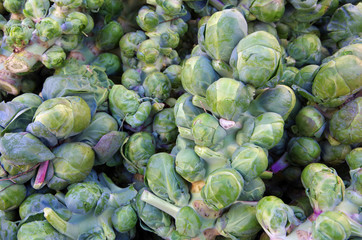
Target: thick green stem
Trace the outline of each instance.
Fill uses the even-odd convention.
[[[170,215],[174,218],[176,218],[177,213],[180,211],[180,208],[171,204],[156,196],[150,192],[146,190],[144,190],[141,196],[141,200],[153,206]]]
[[[268,180],[272,178],[273,176],[273,172],[269,171],[264,171],[259,177],[262,179]]]
[[[59,232],[71,238],[75,237],[69,233],[71,228],[71,225],[67,222],[62,219],[57,213],[50,208],[44,208],[44,216],[49,223]]]

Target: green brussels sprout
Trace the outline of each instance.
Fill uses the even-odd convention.
[[[306,106],[300,110],[296,116],[295,120],[296,122],[296,126],[292,128],[292,130],[302,136],[311,137],[315,137],[319,138],[322,134],[324,132],[325,126],[325,119],[323,115],[315,108],[311,106]]]
[[[242,14],[238,10],[234,9],[225,9],[225,10],[217,12],[211,15],[211,16],[207,23],[199,28],[198,41],[203,50],[211,57],[216,60],[221,60],[227,63],[233,50],[240,40],[247,35],[247,23]]]
[[[280,83],[286,85],[290,87],[294,84],[294,80],[296,76],[299,71],[299,69],[294,67],[287,67],[283,69],[283,73],[280,80]]]
[[[45,220],[43,211],[45,207],[50,207],[56,211],[58,215],[67,220],[70,219],[71,215],[72,215],[71,211],[66,208],[55,196],[49,193],[43,194],[36,193],[27,197],[22,203],[19,208],[19,215],[22,220],[22,223],[28,222],[36,220],[40,221],[41,220]]]
[[[258,221],[261,226],[271,239],[285,238],[287,234],[287,229],[291,224],[298,225],[299,221],[295,216],[293,211],[291,207],[287,205],[280,199],[274,196],[266,196],[259,201],[256,207],[256,217]]]
[[[176,89],[180,87],[181,87],[182,83],[181,82],[181,75],[182,67],[179,65],[171,65],[167,67],[163,72],[167,77],[170,81],[171,83],[172,89]]]
[[[60,24],[55,20],[49,17],[47,17],[40,20],[35,26],[37,33],[37,34],[41,40],[45,42],[60,37],[62,33],[62,30]]]
[[[192,128],[192,134],[194,138],[195,144],[202,147],[207,147],[211,149],[216,150],[223,146],[223,141],[227,134],[225,130],[220,126],[218,120],[210,114],[206,113],[202,113],[195,117],[193,121]]]
[[[267,32],[271,34],[277,38],[278,38],[278,34],[276,29],[274,25],[272,23],[268,23],[256,21],[251,21],[253,22],[248,22],[248,34],[259,31],[263,31]]]
[[[311,91],[312,89],[314,79],[320,68],[318,65],[307,65],[300,69],[300,71],[296,74],[294,79],[293,84],[302,88],[307,91]]]
[[[83,0],[83,5],[84,5],[86,9],[90,10],[92,12],[98,12],[99,10],[103,5],[105,1],[103,0],[85,0],[84,2]]]
[[[335,107],[340,105],[351,95],[359,91],[362,87],[362,60],[356,56],[352,55],[344,55],[336,58],[322,65],[320,69],[314,79],[312,89],[312,93],[320,102],[328,107]]]
[[[32,32],[34,31],[34,25],[32,21],[30,26],[23,22],[26,20],[22,22],[14,20],[10,20],[4,27],[5,41],[7,45],[8,46],[14,49],[21,49],[28,45],[30,40],[32,36]]]
[[[323,16],[328,14],[329,13],[333,13],[334,11],[338,6],[339,1],[335,0],[321,0],[323,1],[317,0],[306,1],[302,0],[291,0],[290,2],[296,10],[294,14],[295,19],[300,22],[311,23],[309,22],[315,21],[319,19]]]
[[[61,26],[63,34],[80,34],[86,27],[88,23],[88,19],[86,15],[80,12],[75,12],[77,11],[69,13],[66,17],[65,20],[65,21]]]
[[[162,101],[166,100],[170,95],[171,87],[171,83],[169,79],[168,79],[166,75],[160,72],[153,72],[146,77],[143,83],[143,87],[145,92],[145,96],[149,97]]]
[[[274,88],[270,88],[264,91],[259,95],[251,103],[249,108],[249,112],[255,116],[258,116],[263,113],[268,112],[273,112],[277,113],[283,117],[283,120],[286,120],[294,108],[296,103],[296,98],[295,94],[293,90],[287,86],[283,85],[278,85]]]
[[[13,98],[11,102],[18,102],[24,104],[29,107],[37,108],[42,103],[42,99],[37,95],[33,93],[24,93],[20,95],[14,98]]]
[[[270,81],[273,82],[279,80],[282,74],[282,50],[276,38],[272,35],[264,31],[259,31],[251,34],[242,39],[234,49],[230,59],[230,64],[234,71],[234,77],[246,83],[250,83],[257,88],[262,87]]]
[[[188,187],[184,181],[176,172],[174,166],[174,161],[173,157],[166,153],[157,153],[150,157],[147,166],[145,174],[145,182],[148,187],[152,190],[152,192],[161,198],[174,204],[177,206],[184,206],[188,204],[190,197],[188,191]]]
[[[193,95],[198,95],[203,97],[206,95],[206,91],[210,84],[217,80],[218,76],[212,67],[211,62],[207,57],[203,56],[195,56],[186,60],[182,69],[181,76],[181,80],[183,88],[189,93]]]
[[[189,148],[184,148],[179,151],[176,156],[175,164],[175,168],[176,172],[186,180],[191,183],[193,182],[200,181],[204,179],[206,175],[206,166],[205,161],[198,156],[193,149]]]
[[[104,2],[99,11],[99,13],[107,19],[109,19],[117,15],[123,10],[124,4],[124,3],[120,1],[108,0],[104,0]]]
[[[246,205],[242,203],[236,203],[231,206],[227,212],[223,214],[220,218],[217,219],[215,227],[221,234],[226,237],[231,237],[241,239],[253,239],[257,233],[261,230],[261,228],[256,218],[256,208],[252,206]]]
[[[294,59],[296,60],[296,67],[300,67],[307,64],[319,64],[321,60],[322,54],[321,50],[322,46],[320,39],[314,34],[305,34],[300,36],[292,41],[288,43],[287,50],[288,54]]]
[[[1,168],[0,173],[0,177],[10,179],[18,184],[23,184],[27,182],[35,175],[36,171],[37,164],[35,163],[24,165],[17,165],[15,164],[10,160],[5,159],[5,157],[1,156],[0,157]]]
[[[17,235],[17,239],[20,240],[38,240],[42,239],[53,240],[65,240],[68,238],[67,237],[61,234],[56,230],[46,221],[35,221],[27,223],[26,223],[21,226],[18,231]]]
[[[139,46],[137,53],[137,57],[138,59],[146,64],[154,64],[158,59],[161,53],[160,52],[160,44],[157,42],[151,39],[150,39],[143,41]]]
[[[153,123],[152,130],[153,128],[153,133],[156,134],[158,141],[157,142],[161,144],[173,144],[176,140],[178,133],[177,127],[175,123],[174,109],[172,108],[166,108],[156,114],[154,118]]]
[[[123,55],[126,57],[131,58],[135,56],[138,50],[138,47],[140,43],[144,42],[147,38],[144,32],[139,30],[138,31],[127,33],[120,39],[119,45],[122,56]]]
[[[187,136],[192,134],[190,133],[189,129],[191,129],[193,121],[194,118],[203,112],[202,109],[199,108],[193,105],[192,100],[192,95],[188,93],[185,93],[178,98],[174,107],[175,121],[176,125],[178,126],[179,130],[181,136],[186,137],[184,132],[188,132]]]
[[[82,36],[78,34],[74,34],[72,35],[61,35],[56,41],[56,45],[60,46],[63,50],[68,52],[74,49],[78,46],[81,41],[81,38]]]
[[[242,9],[241,10],[246,16],[247,20],[250,21],[255,20],[255,18],[263,22],[272,23],[270,22],[275,22],[280,20],[284,13],[285,9],[284,4],[285,6],[284,0],[280,0],[276,1],[268,0],[267,1],[263,0],[244,0],[237,6]]]
[[[101,54],[97,56],[97,57],[92,63],[92,65],[98,66],[104,68],[107,75],[109,76],[114,75],[120,71],[121,67],[121,62],[118,56],[114,54],[110,53],[101,53]]]
[[[347,155],[351,152],[351,148],[350,145],[340,144],[341,145],[332,146],[328,141],[324,141],[321,143],[322,155],[322,159],[326,165],[337,165],[341,164],[346,161],[345,160]]]
[[[354,100],[348,103],[333,115],[330,121],[329,129],[332,136],[338,141],[343,144],[347,144],[362,143],[362,122],[361,118],[362,118],[361,112],[362,102],[362,97],[359,97]]]
[[[68,191],[65,196],[65,203],[68,209],[74,213],[81,214],[86,214],[93,210],[95,207],[99,198],[100,198],[103,191],[96,183],[92,182],[85,182],[83,183],[77,183],[68,187]]]
[[[241,193],[243,189],[244,184],[244,180],[242,176],[235,169],[229,168],[221,168],[216,170],[209,174],[207,178],[204,186],[201,191],[201,195],[203,199],[207,206],[214,210],[220,210],[229,206],[237,200]]]
[[[142,225],[145,225],[149,231],[153,231],[154,232],[158,235],[164,237],[168,236],[170,232],[174,231],[174,227],[171,220],[171,216],[151,205],[142,200],[141,201],[141,197],[145,191],[145,187],[138,192],[138,193],[136,197],[135,206],[135,208],[140,219],[142,221]]]
[[[70,96],[68,97],[63,97],[55,98],[47,100],[40,105],[35,113],[32,124],[27,127],[27,131],[29,131],[36,136],[43,137],[43,132],[47,132],[54,136],[58,139],[64,139],[78,134],[88,127],[90,123],[91,117],[90,109],[88,105],[82,98],[75,96]]]
[[[210,107],[213,113],[219,116],[228,120],[237,120],[243,112],[245,112],[249,107],[250,102],[253,100],[254,91],[253,87],[245,86],[242,82],[229,78],[221,78],[214,82],[207,88],[206,95],[206,102]]]
[[[132,173],[137,173],[144,174],[144,170],[150,157],[156,152],[156,145],[155,140],[151,134],[146,132],[139,132],[132,135],[128,140],[125,145],[124,149],[124,154],[127,165],[126,166],[128,171]]]
[[[336,10],[330,20],[329,24],[327,25],[327,29],[329,32],[328,36],[336,42],[340,42],[354,36],[360,36],[362,29],[362,23],[361,25],[362,20],[361,16],[362,8],[361,2],[355,5],[349,3],[342,6]]]
[[[184,236],[191,237],[196,237],[200,232],[201,224],[201,220],[199,216],[195,211],[194,209],[188,206],[186,206],[181,208],[177,214],[175,219],[175,223],[176,229],[178,233]]]
[[[356,148],[349,152],[345,159],[347,163],[351,170],[358,169],[358,168],[362,168],[362,148],[360,147],[358,148]]]
[[[24,165],[35,164],[43,162],[54,159],[55,157],[53,153],[37,138],[31,134],[26,132],[22,132],[18,133],[6,133],[0,140],[0,151],[2,154],[2,158],[12,162],[13,164],[20,165]]]
[[[21,0],[4,0],[3,2],[3,6],[5,9],[7,11],[11,13],[21,13],[21,11],[23,8],[25,1]]]
[[[332,55],[323,59],[322,63],[326,63],[338,57],[348,55],[352,55],[356,56],[360,59],[362,59],[362,45],[361,43],[357,43],[355,44],[351,44],[347,46],[340,49]]]
[[[297,137],[291,139],[288,144],[288,151],[287,149],[288,155],[287,153],[288,162],[292,164],[293,165],[301,166],[305,166],[320,159],[321,149],[317,141],[311,138],[305,137]]]
[[[121,24],[115,21],[111,21],[105,25],[96,35],[96,46],[100,49],[104,51],[110,50],[116,47],[124,33]]]
[[[114,228],[119,232],[124,232],[129,231],[135,227],[138,219],[137,215],[135,211],[131,206],[132,205],[127,205],[116,209],[112,216],[112,223]]]
[[[312,206],[314,210],[314,212],[319,213],[325,211],[330,211],[334,209],[338,205],[342,202],[345,194],[345,187],[342,179],[337,175],[326,170],[322,171],[316,172],[311,176],[305,173],[306,169],[304,169],[302,173],[302,182],[305,187],[306,185],[306,192]],[[305,177],[311,177],[311,179],[307,179],[307,184]]]
[[[333,170],[325,165],[326,164],[316,163],[312,163],[308,165],[303,169],[303,170],[301,178],[302,182],[303,185],[305,189],[309,188],[311,186],[313,177],[314,175],[315,174],[319,172],[327,172],[335,174],[335,170]]]
[[[242,176],[244,180],[248,182],[259,176],[267,169],[268,165],[268,156],[267,151],[260,147],[250,143],[246,143],[239,147],[234,153],[232,157],[231,164],[232,168],[238,171]]]
[[[143,30],[146,32],[149,32],[154,31],[159,24],[159,18],[156,12],[146,6],[143,6],[138,12],[138,14],[136,18],[137,23],[141,28]]]
[[[20,184],[15,184],[12,182],[8,180],[4,181],[0,181],[0,210],[5,211],[9,211],[18,208],[25,198],[26,196],[26,189],[24,185]]]
[[[121,82],[123,86],[130,90],[135,89],[142,84],[141,73],[140,71],[130,68],[123,72]]]
[[[66,58],[66,54],[62,48],[58,46],[53,46],[46,51],[44,53],[42,56],[42,63],[48,68],[58,68],[62,66]]]
[[[312,226],[311,237],[316,240],[342,240],[349,239],[351,232],[351,226],[349,222],[348,218],[344,213],[335,211],[328,211],[319,215],[315,221],[314,221]]]
[[[243,128],[238,131],[236,136],[236,140],[239,145],[242,145],[249,142],[259,146],[266,149],[270,149],[276,145],[281,139],[283,135],[284,131],[284,122],[282,118],[279,114],[271,112],[267,112],[260,115],[254,119],[246,119],[244,124],[243,122]]]
[[[265,185],[263,181],[260,177],[257,177],[248,182],[246,182],[245,181],[243,190],[241,193],[238,199],[240,201],[258,201],[263,198],[264,194],[264,193],[266,189]]]
[[[361,206],[362,204],[362,200],[361,202],[362,196],[362,169],[360,168],[356,168],[358,169],[350,170],[350,172],[351,180],[350,185],[346,190],[346,198],[352,203],[356,205],[354,206]],[[353,235],[355,235],[354,230],[353,228]],[[356,210],[355,213],[357,212]]]
[[[6,240],[17,240],[17,231],[18,229],[16,223],[9,221],[5,219],[1,218],[0,221],[0,238]]]
[[[52,189],[59,190],[63,189],[67,186],[73,183],[81,182],[87,177],[91,170],[94,164],[95,156],[94,152],[90,146],[84,143],[76,142],[71,143],[65,143],[60,145],[53,149],[53,153],[57,157],[52,161],[54,166],[54,175],[48,183],[48,187]]]
[[[76,142],[83,142],[91,146],[95,146],[103,136],[112,131],[117,131],[118,127],[117,121],[110,115],[104,112],[97,112],[92,119],[92,120],[89,126],[81,133],[73,138],[72,140]]]

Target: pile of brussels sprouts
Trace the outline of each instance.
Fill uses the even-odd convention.
[[[51,0],[0,0],[0,236],[0,240],[130,240],[134,239],[201,240],[229,239],[234,240],[341,240],[362,239],[362,2],[354,0]]]

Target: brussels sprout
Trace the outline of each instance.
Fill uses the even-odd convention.
[[[248,182],[255,178],[259,176],[267,169],[268,165],[268,159],[266,150],[260,147],[250,143],[246,143],[239,148],[235,151],[232,157],[231,166],[239,172],[247,182]]]
[[[85,7],[86,8],[92,12],[98,12],[100,8],[101,8],[104,3],[104,0],[85,0],[83,3],[83,4]]]
[[[98,55],[96,59],[92,62],[92,65],[98,66],[104,68],[107,75],[109,76],[114,75],[120,71],[121,67],[121,62],[118,56],[114,54],[110,53],[103,53],[99,55]]]
[[[142,228],[146,228],[146,230],[155,232],[156,233],[160,236],[167,237],[171,231],[175,230],[171,220],[171,216],[151,205],[142,200],[141,201],[141,197],[145,191],[145,187],[139,191],[137,195],[135,204],[135,208],[139,217],[142,222],[142,225],[146,225]]]
[[[235,169],[227,168],[221,168],[216,170],[209,174],[206,180],[205,186],[202,188],[201,195],[204,201],[210,209],[219,210],[225,208],[229,206],[237,200],[241,193],[243,189],[244,184],[244,180],[242,176]]]
[[[180,127],[185,128],[189,128],[189,130],[192,126],[193,119],[204,111],[201,109],[193,105],[192,100],[192,95],[188,93],[185,93],[178,98],[174,107],[175,121],[176,125],[180,128]],[[180,134],[182,134],[180,130],[179,129]]]
[[[23,22],[18,21],[14,20],[10,20],[4,27],[5,41],[8,46],[14,49],[22,49],[29,44],[31,37],[35,27],[32,21],[30,19],[30,24],[27,24],[26,20],[23,20]]]
[[[246,16],[247,20],[250,21],[254,20],[255,18],[263,22],[271,23],[280,20],[284,13],[285,9],[284,4],[285,6],[284,0],[280,0],[276,1],[268,0],[267,1],[263,0],[243,0],[238,6]]]
[[[17,239],[20,240],[38,240],[42,239],[55,240],[67,240],[66,236],[63,235],[58,232],[46,221],[34,221],[22,225],[19,229],[18,233],[17,234]]]
[[[119,22],[113,21],[111,21],[104,26],[103,26],[101,30],[97,33],[96,38],[96,46],[100,49],[104,51],[110,50],[116,47],[124,33],[122,27]]]
[[[315,137],[319,138],[322,134],[324,130],[325,126],[325,119],[323,115],[315,108],[311,106],[306,106],[299,111],[296,117],[296,126],[292,128],[292,130],[302,136],[311,137]]]
[[[181,82],[181,75],[182,67],[179,65],[171,65],[167,67],[163,72],[167,77],[170,81],[171,83],[172,89],[176,89],[180,87],[181,87],[182,83]]]
[[[286,85],[290,87],[294,84],[294,81],[295,77],[299,71],[299,69],[294,67],[288,67],[283,69],[283,73],[281,78],[280,83]]]
[[[319,64],[321,60],[322,54],[321,49],[322,45],[320,40],[316,35],[312,34],[306,34],[300,36],[294,40],[288,43],[287,50],[289,55],[295,59],[296,61],[296,67],[300,67],[307,64]]]
[[[347,163],[351,170],[358,169],[358,168],[362,168],[362,148],[360,147],[358,148],[356,148],[349,152],[345,159]]]
[[[335,211],[327,211],[318,216],[317,219],[313,222],[312,231],[312,238],[318,240],[341,240],[348,239],[351,234],[351,227],[347,216],[343,213]]]
[[[35,25],[35,26],[37,33],[37,34],[41,40],[45,42],[48,41],[52,40],[61,36],[62,30],[60,24],[55,20],[49,17],[45,17],[47,18],[40,19],[42,20]]]
[[[247,119],[245,123],[243,123],[243,128],[237,132],[236,138],[237,144],[241,145],[249,142],[264,148],[269,149],[275,146],[279,142],[283,135],[284,129],[284,122],[282,118],[279,114],[271,112],[267,112],[260,115],[254,119]]]
[[[124,232],[129,231],[134,228],[138,220],[137,215],[135,211],[131,206],[132,205],[127,205],[116,209],[112,216],[112,223],[114,228],[119,232]]]
[[[25,198],[26,196],[26,189],[24,185],[20,184],[15,184],[8,180],[4,181],[0,181],[0,210],[5,211],[13,210],[18,208]]]
[[[231,54],[233,50],[240,40],[247,35],[247,25],[246,21],[241,13],[235,9],[225,9],[225,10],[214,13],[207,22],[206,24],[200,27],[198,35],[199,38],[198,41],[203,50],[210,56],[214,59],[223,61],[228,62]]]
[[[343,41],[351,37],[360,35],[362,28],[362,23],[361,25],[362,20],[361,16],[362,8],[362,3],[355,5],[349,3],[342,6],[335,11],[327,26],[328,34],[330,38],[337,42]]]
[[[153,133],[156,134],[160,144],[172,144],[174,143],[176,139],[178,134],[177,127],[175,123],[174,109],[172,108],[166,108],[161,111],[155,115],[152,128],[153,129]]]
[[[221,78],[214,82],[207,88],[206,95],[206,102],[210,107],[213,113],[227,120],[237,120],[243,112],[245,112],[248,108],[250,103],[253,99],[254,91],[253,87],[243,85],[243,83],[230,78]]]
[[[32,124],[27,127],[27,131],[29,131],[36,136],[41,137],[47,136],[49,134],[61,140],[78,134],[88,127],[90,123],[91,117],[90,109],[86,102],[82,98],[74,96],[64,97],[55,98],[47,100],[40,105],[35,113]],[[55,145],[52,141],[51,145]],[[44,134],[45,131],[48,134]]]
[[[247,205],[240,203],[235,203],[229,208],[228,212],[224,213],[219,219],[218,217],[215,227],[223,236],[228,237],[232,237],[240,239],[250,239],[254,238],[257,233],[261,230],[261,228],[256,218],[256,208],[252,206]]]
[[[49,187],[56,190],[60,190],[64,188],[70,184],[80,182],[86,178],[90,172],[94,164],[95,155],[91,147],[87,144],[78,142],[72,143],[65,143],[53,149],[53,152],[56,157],[53,161],[54,169],[54,175],[52,179],[47,183]]]
[[[316,173],[321,172],[327,172],[335,174],[335,170],[333,170],[328,167],[324,164],[318,163],[312,163],[308,165],[307,165],[303,170],[301,178],[303,186],[307,189],[308,188],[311,186],[313,177]]]
[[[99,198],[100,198],[103,191],[96,183],[92,182],[86,182],[82,183],[78,183],[73,185],[68,186],[68,191],[65,196],[65,203],[68,209],[73,212],[79,214],[85,214],[90,212],[96,205]]]
[[[122,75],[122,79],[121,81],[123,86],[130,90],[135,89],[140,85],[142,84],[141,73],[141,72],[131,68],[124,71],[124,73]]]
[[[255,116],[258,116],[263,113],[269,112],[273,112],[277,113],[283,117],[283,120],[286,120],[294,108],[296,103],[296,98],[295,94],[293,90],[287,86],[283,85],[278,85],[274,88],[270,88],[264,91],[259,95],[257,96],[255,100],[250,103],[249,112]]]
[[[307,168],[305,168],[302,173],[302,182],[306,189],[307,195],[314,210],[314,212],[319,213],[323,211],[328,211],[332,210],[343,200],[345,192],[345,187],[343,182],[341,178],[337,175],[327,170],[323,170],[315,173],[311,176],[307,174]],[[307,176],[311,179],[306,179]]]
[[[42,56],[42,63],[48,68],[58,68],[62,66],[66,58],[66,54],[62,48],[58,46],[53,46],[46,51],[44,53]]]
[[[194,138],[195,144],[202,147],[207,147],[216,150],[221,147],[222,147],[223,143],[223,139],[225,138],[227,134],[225,130],[220,126],[216,118],[207,113],[203,113],[194,118],[192,128],[192,134]]]
[[[244,187],[238,199],[240,201],[258,201],[263,198],[266,187],[263,181],[260,177],[257,177],[250,181],[244,183]]]
[[[322,158],[324,162],[328,165],[337,165],[342,163],[345,162],[346,157],[349,153],[351,151],[351,147],[349,145],[341,144],[336,146],[332,146],[328,141],[325,141],[321,143],[322,153]]]
[[[313,95],[317,98],[317,101],[329,107],[335,107],[340,105],[351,95],[357,92],[361,89],[362,83],[362,60],[356,56],[352,55],[347,55],[343,56],[337,57],[336,58],[322,65],[315,78],[313,82],[312,91]]]
[[[286,237],[288,227],[293,224],[294,225],[298,225],[299,221],[294,215],[294,213],[291,207],[287,205],[280,199],[274,196],[268,196],[261,199],[258,203],[256,207],[256,217],[259,223],[264,230],[270,238],[281,238]]]
[[[256,21],[251,21],[253,22],[248,22],[248,34],[259,31],[263,31],[267,32],[271,34],[277,38],[278,38],[278,35],[277,30],[273,24],[272,23],[268,23]]]
[[[122,55],[128,58],[131,58],[135,56],[138,50],[138,48],[139,44],[146,40],[146,36],[144,32],[139,30],[135,32],[126,33],[121,39],[119,43],[119,45],[121,52]]]
[[[318,65],[307,65],[300,69],[300,70],[295,76],[293,83],[294,85],[298,86],[307,91],[311,91],[312,89],[314,79],[320,68]]]
[[[183,88],[189,93],[193,95],[198,95],[203,97],[206,95],[206,91],[210,84],[217,80],[218,76],[212,67],[211,62],[207,57],[203,56],[195,56],[186,60],[182,69],[181,76],[181,80]]]
[[[288,146],[288,160],[291,164],[299,166],[305,166],[320,159],[321,149],[317,141],[311,138],[303,137],[296,137],[298,138],[293,138],[289,141]]]
[[[6,133],[0,140],[0,152],[2,153],[2,157],[12,162],[12,164],[21,165],[26,165],[39,163],[54,159],[54,154],[37,138],[31,134],[26,132],[22,132],[18,133]]]
[[[234,76],[238,79],[246,83],[250,83],[257,88],[262,87],[270,81],[275,81],[279,80],[282,74],[282,50],[276,38],[272,35],[264,31],[259,31],[251,34],[242,39],[234,49],[230,59],[230,64],[234,71]]]
[[[1,218],[0,221],[0,238],[6,240],[17,240],[17,227],[16,223],[9,221],[5,219]]]
[[[174,166],[174,161],[173,157],[166,153],[158,153],[149,158],[145,174],[145,182],[148,187],[152,190],[152,192],[161,198],[174,204],[177,206],[183,206],[187,205],[190,198],[188,191],[188,187],[184,181],[176,172]]]
[[[199,181],[204,179],[206,175],[206,166],[205,161],[198,156],[193,149],[189,148],[184,148],[186,149],[182,149],[177,153],[175,163],[175,168],[176,172],[189,182],[194,182]]]
[[[133,173],[137,173],[144,174],[144,169],[146,168],[148,160],[155,153],[156,149],[156,144],[154,139],[150,133],[144,132],[139,132],[132,135],[125,144],[124,151],[125,158],[127,162],[127,170]]]
[[[41,220],[45,220],[43,211],[45,207],[50,207],[56,211],[62,218],[66,220],[70,219],[72,213],[53,195],[49,193],[43,194],[36,193],[27,197],[22,203],[19,208],[19,214],[21,219],[23,224],[24,223],[36,220],[40,221]]]
[[[170,80],[168,79],[166,75],[160,72],[153,72],[147,76],[143,83],[143,86],[145,91],[145,95],[148,97],[154,98],[155,99],[161,101],[161,102],[165,100],[170,96],[171,84]]]
[[[143,41],[140,45],[138,49],[137,56],[138,59],[146,64],[154,64],[158,59],[161,53],[160,52],[160,47],[159,43],[151,39],[150,39]]]
[[[146,6],[141,7],[136,18],[137,23],[141,28],[143,30],[147,32],[149,32],[154,31],[157,25],[159,25],[159,18],[156,12]]]
[[[330,124],[329,129],[331,134],[335,139],[341,143],[346,144],[351,144],[358,143],[362,142],[362,122],[361,117],[362,97],[359,97],[354,100],[348,103],[333,115],[331,121],[330,119]]]

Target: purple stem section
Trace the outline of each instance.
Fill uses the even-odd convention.
[[[34,184],[34,188],[38,189],[39,188],[41,187],[45,180],[49,164],[49,159],[48,161],[42,162],[39,167],[35,180]]]
[[[286,158],[287,158],[287,153],[284,153],[280,158],[279,160],[274,163],[271,167],[271,171],[274,173],[276,173],[283,170],[289,166],[289,164]]]

